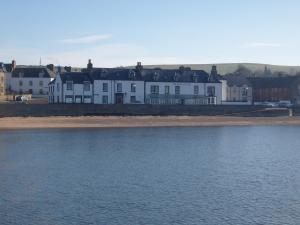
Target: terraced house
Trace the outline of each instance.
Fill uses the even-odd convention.
[[[218,78],[216,67],[213,67],[211,74],[201,70],[192,70],[183,66],[177,69],[170,70],[154,69],[144,69],[140,62],[134,69],[109,69],[105,68],[99,69],[93,69],[90,61],[88,69],[83,72],[77,73],[72,72],[68,73],[59,74],[53,81],[49,83],[49,103],[61,103],[78,104],[82,103],[89,104],[175,104],[194,105],[221,104],[222,100],[222,85]]]

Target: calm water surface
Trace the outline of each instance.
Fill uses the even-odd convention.
[[[180,224],[236,225],[257,224],[296,225],[300,223],[300,127],[261,127],[174,128],[104,129],[52,130],[33,130],[0,132],[0,225],[35,225],[110,224],[128,225],[143,224],[147,225]]]

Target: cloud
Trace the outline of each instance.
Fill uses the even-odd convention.
[[[278,48],[283,47],[285,46],[279,43],[275,43],[261,42],[252,42],[251,43],[247,43],[241,47],[244,48]]]
[[[89,44],[96,43],[100,41],[106,40],[111,38],[113,36],[110,34],[106,34],[102,35],[93,35],[81,37],[65,39],[59,41],[66,44]]]

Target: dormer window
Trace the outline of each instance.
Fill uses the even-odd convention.
[[[193,76],[193,82],[197,83],[198,81],[198,77],[196,73],[194,73]]]
[[[174,77],[174,81],[178,82],[179,80],[179,74],[175,72]]]
[[[19,72],[19,76],[20,78],[24,77],[24,72]]]
[[[154,81],[158,81],[159,79],[159,73],[157,72],[156,71],[153,75],[153,77]]]
[[[42,78],[43,78],[45,74],[44,71],[42,71],[39,73],[39,77]]]
[[[130,70],[129,73],[129,79],[135,79],[136,75],[136,73],[134,71]]]

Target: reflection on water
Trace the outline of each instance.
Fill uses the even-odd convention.
[[[300,143],[299,139],[300,127],[261,127],[174,128],[103,129],[43,130],[37,130],[0,132],[0,224],[119,224],[125,225],[142,224],[240,224],[300,224]]]

